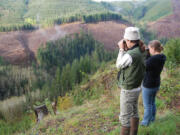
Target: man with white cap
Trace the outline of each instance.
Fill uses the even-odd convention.
[[[141,89],[141,83],[143,79],[145,70],[144,58],[145,54],[144,56],[145,47],[143,43],[140,39],[140,33],[138,28],[136,27],[129,27],[125,29],[124,39],[118,42],[119,50],[119,52],[118,57],[116,62],[116,66],[119,71],[118,76],[118,85],[120,89],[121,87],[120,102],[120,116],[119,118],[121,122],[122,127],[121,128],[121,135],[137,135],[138,129],[139,120],[138,111],[138,99]]]

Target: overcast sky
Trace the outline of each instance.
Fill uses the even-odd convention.
[[[119,1],[143,1],[141,0],[92,0],[98,2],[104,1],[108,2]]]

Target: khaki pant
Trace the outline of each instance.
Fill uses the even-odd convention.
[[[139,90],[132,91],[130,90],[126,90],[122,89],[121,91],[120,98],[120,114],[119,119],[121,123],[121,125],[126,127],[130,127],[130,118],[133,117],[139,117],[138,112],[138,101],[139,95],[141,91],[139,87]]]

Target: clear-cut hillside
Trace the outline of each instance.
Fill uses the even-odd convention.
[[[149,30],[152,31],[156,32],[159,38],[173,38],[180,37],[180,1],[178,0],[172,0],[173,8],[173,14],[166,17],[158,20],[158,21],[150,23],[149,26]]]
[[[52,40],[56,40],[70,34],[77,33],[81,31],[81,30],[92,33],[95,39],[105,44],[106,49],[111,50],[116,48],[116,45],[118,41],[122,38],[124,30],[129,24],[128,24],[124,22],[119,22],[109,21],[107,22],[102,22],[90,24],[84,24],[79,22],[61,25],[45,29],[41,29],[33,31],[27,31],[0,33],[0,56],[4,57],[5,59],[14,64],[27,63],[29,59],[30,60],[34,59],[37,51],[39,47],[43,45],[48,41]]]

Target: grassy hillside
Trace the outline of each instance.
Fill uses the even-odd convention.
[[[82,14],[86,15],[87,14],[91,14],[95,12],[100,12],[107,11],[101,5],[94,2],[92,2],[89,0],[65,0],[67,1],[61,0],[50,0],[52,1],[46,0],[31,0],[29,3],[27,15],[26,13],[25,17],[35,18],[33,19],[39,18],[40,22],[45,20],[48,19],[53,19],[55,18],[73,16],[78,14]]]
[[[172,14],[173,11],[172,6],[171,0],[162,0],[156,1],[158,0],[153,0],[153,1],[148,3],[146,7],[147,8],[147,12],[146,12],[144,17],[141,19],[144,21],[154,21],[162,17]]]
[[[66,0],[68,1],[60,0],[50,0],[52,1],[46,0],[7,0],[2,0],[0,4],[0,25],[15,24],[25,23],[38,24],[50,23],[52,20],[63,17],[66,17],[78,15],[94,14],[94,13],[107,11],[102,5],[91,1],[92,0]]]
[[[85,83],[77,88],[75,93],[79,95],[79,99],[82,101],[80,106],[75,105],[73,101],[74,101],[70,94],[66,96],[63,100],[59,100],[59,114],[55,116],[50,115],[43,120],[40,124],[36,125],[30,130],[26,132],[17,135],[33,134],[46,135],[77,135],[81,134],[86,135],[119,135],[120,130],[120,126],[118,118],[119,112],[119,95],[120,91],[117,87],[116,82],[116,76],[117,72],[114,66],[115,61],[108,63],[108,66],[102,66],[95,74],[91,76],[89,82]],[[152,124],[148,127],[139,127],[139,135],[148,135],[146,134],[155,135],[173,135],[178,135],[180,132],[179,125],[180,127],[180,111],[174,103],[178,101],[178,97],[180,97],[179,89],[180,68],[178,67],[173,70],[173,74],[168,70],[164,70],[162,76],[162,83],[161,88],[156,101],[157,106],[158,110],[157,115],[157,120]],[[139,105],[140,119],[142,119],[143,113],[142,97],[140,95]]]
[[[171,0],[148,0],[144,2],[113,2],[112,5],[114,6],[114,10],[119,12],[126,16],[132,17],[134,19],[140,21],[138,20],[147,21],[154,21],[162,17],[166,16],[173,13],[172,5]]]
[[[153,21],[164,16],[168,15],[172,13],[172,9],[171,0],[149,0],[145,2],[119,2],[105,3],[107,2],[97,3],[90,0],[51,0],[52,1],[46,0],[1,0],[0,7],[0,25],[4,26],[26,24],[37,25],[41,24],[41,26],[44,25],[52,25],[56,19],[63,18],[68,18],[74,16],[78,17],[78,16],[82,15],[86,15],[105,12],[110,11],[115,11],[126,16],[131,17],[137,20],[141,19],[143,21]]]

